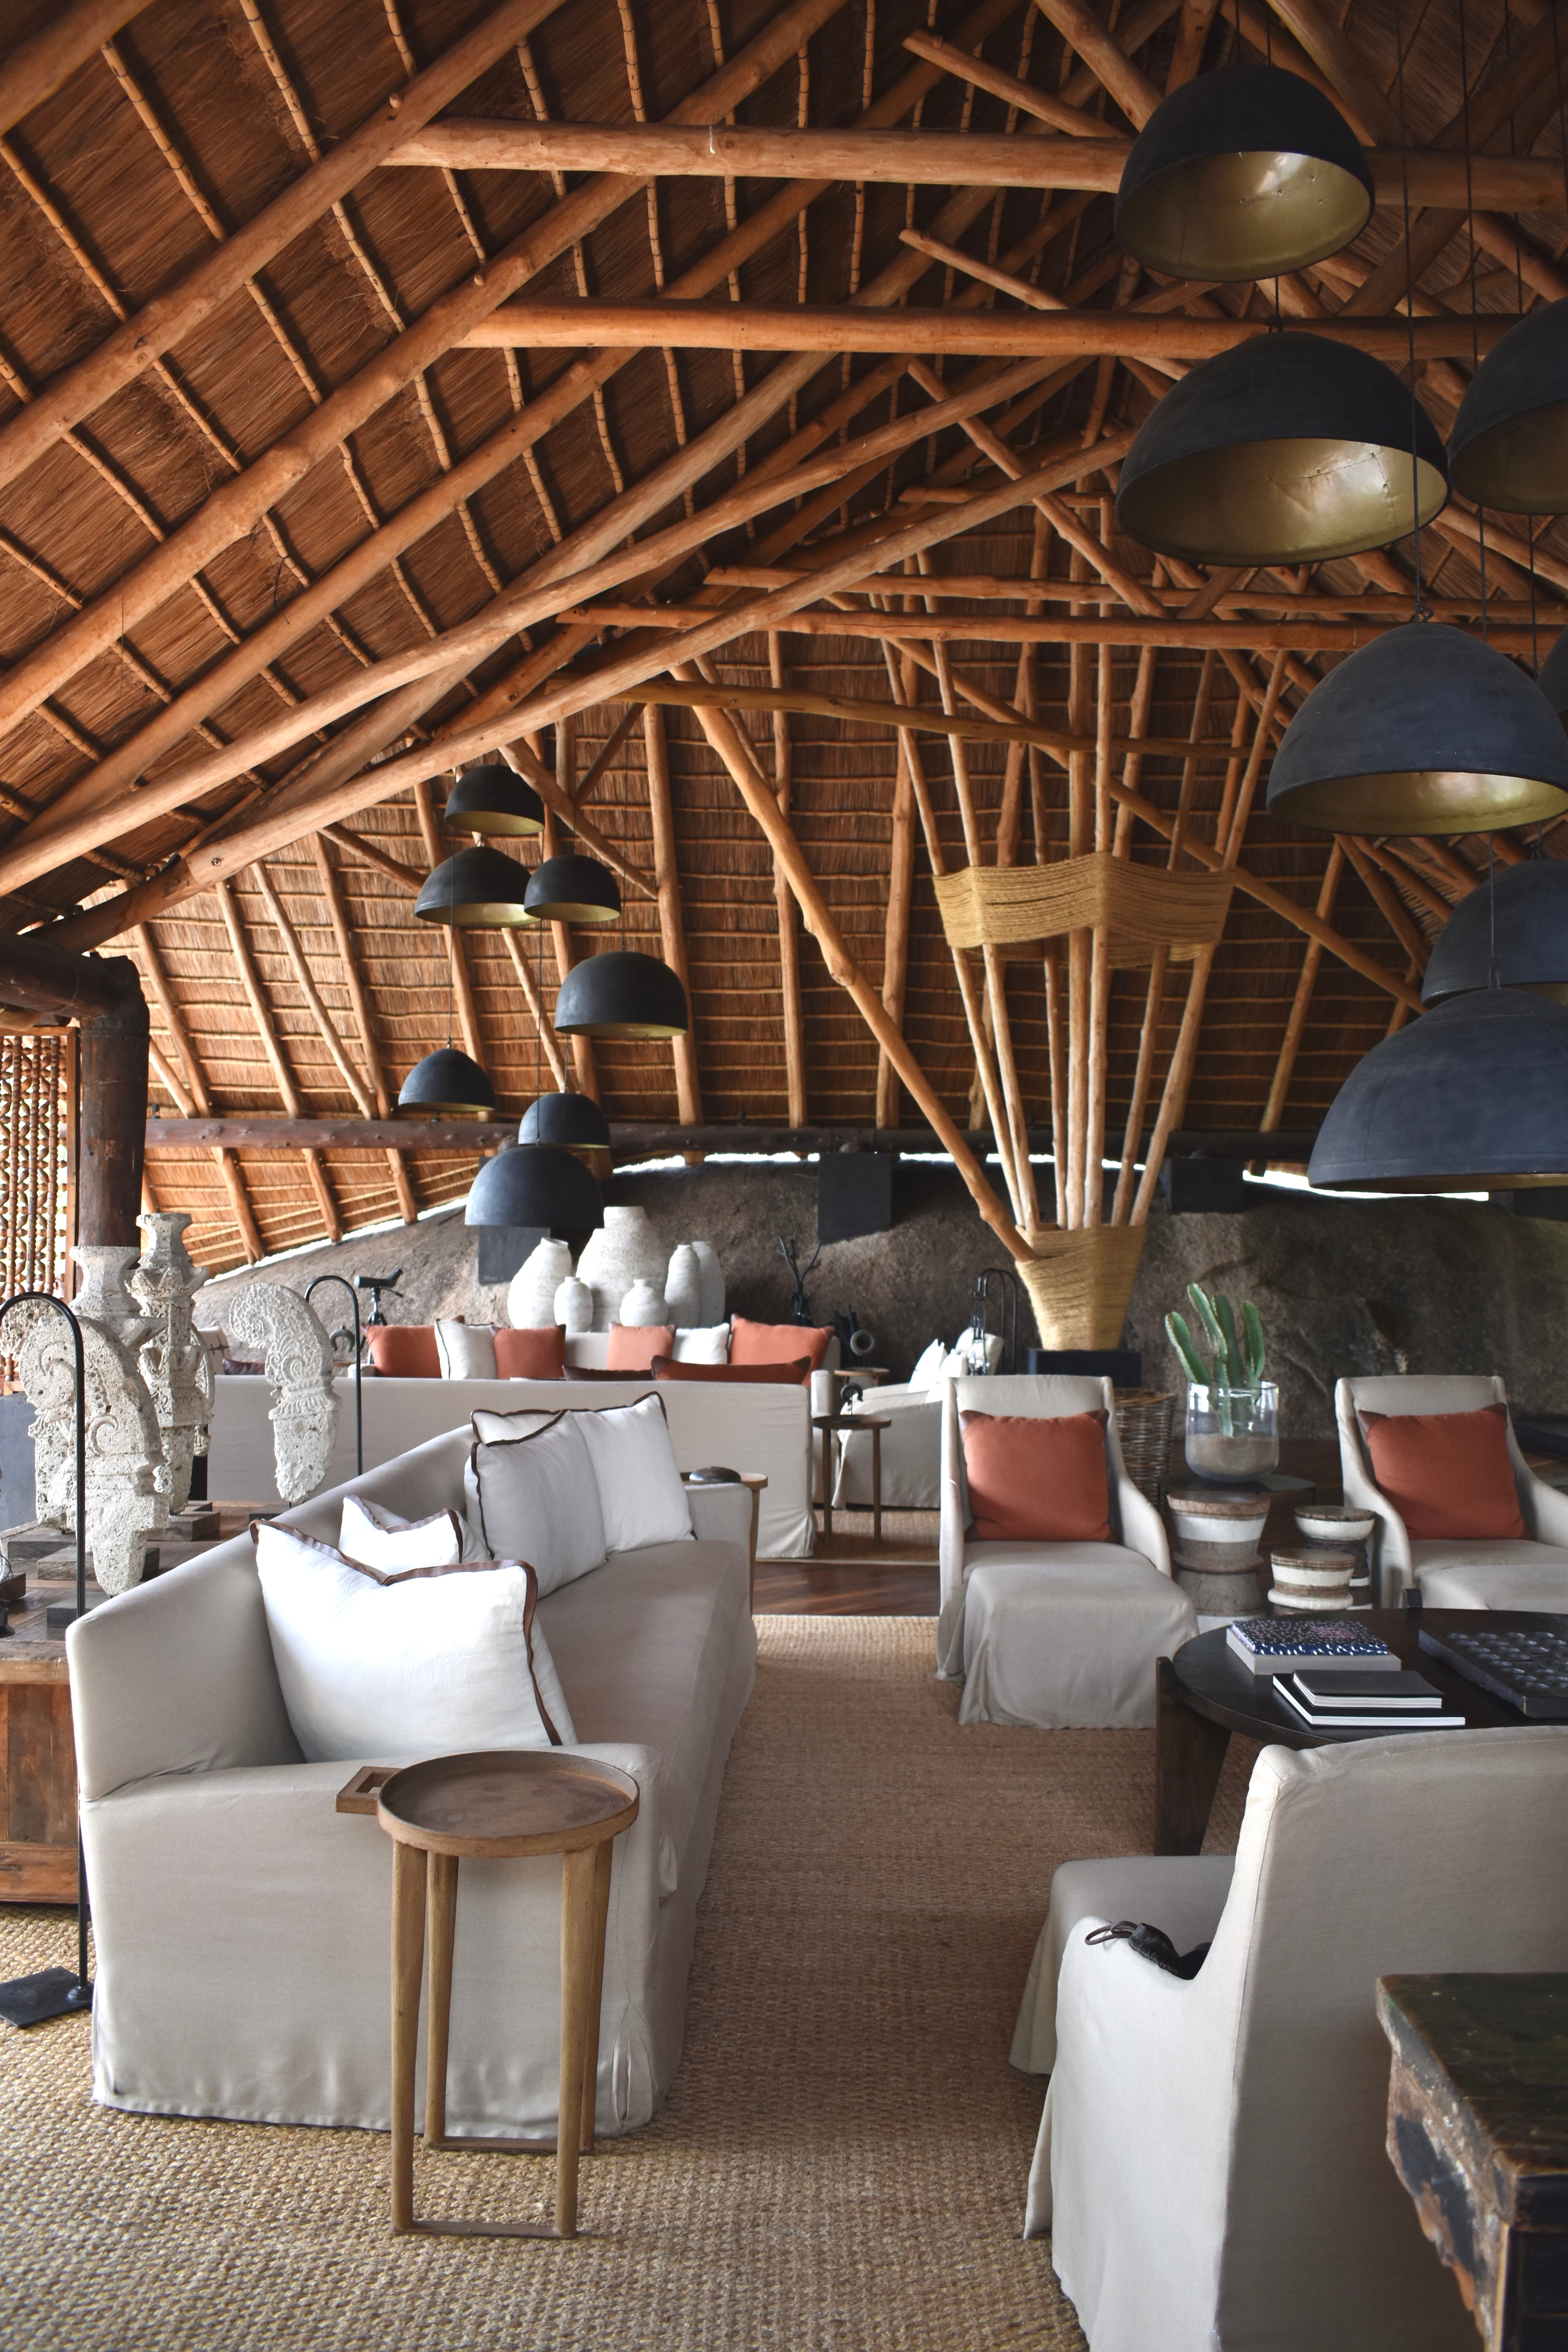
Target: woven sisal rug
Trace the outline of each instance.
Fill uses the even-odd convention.
[[[1147,1850],[1152,1734],[959,1728],[952,1690],[932,1681],[930,1620],[789,1617],[762,1620],[758,1686],[731,1759],[692,1978],[685,2059],[666,2107],[649,2128],[584,2163],[584,2237],[574,2245],[389,2237],[384,2139],[378,2135],[133,2117],[89,2103],[85,2020],[0,2032],[0,2150],[7,2208],[0,2231],[0,2345],[48,2352],[1034,2352],[1083,2343],[1042,2244],[1019,2239],[1024,2190],[1044,2089],[1006,2064],[1014,2015],[1055,1865],[1067,1858]],[[549,2160],[440,2152],[417,2159],[419,2208],[479,2215],[545,2210]],[[0,1908],[0,1974],[71,1961],[71,1927],[58,1911]],[[1237,1755],[1222,1789],[1210,1843],[1233,1843],[1246,1759]]]

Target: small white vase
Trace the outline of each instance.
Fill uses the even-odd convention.
[[[554,1295],[552,1308],[553,1320],[571,1335],[589,1332],[593,1328],[595,1307],[594,1292],[586,1283],[573,1274],[560,1284]]]
[[[571,1250],[564,1242],[546,1237],[539,1243],[514,1276],[507,1292],[507,1315],[513,1328],[540,1329],[555,1320],[554,1305],[557,1290],[572,1272]]]
[[[668,1325],[671,1319],[664,1293],[654,1282],[640,1278],[629,1287],[620,1303],[619,1312],[616,1319],[625,1327],[646,1328]]]
[[[723,1270],[713,1246],[706,1240],[696,1240],[690,1245],[697,1255],[701,1272],[700,1312],[695,1320],[702,1327],[713,1327],[726,1320],[726,1289]]]
[[[694,1247],[688,1243],[678,1246],[671,1255],[665,1284],[665,1292],[669,1321],[678,1328],[698,1328],[702,1319],[702,1273],[700,1261]]]
[[[619,1305],[629,1288],[639,1280],[650,1281],[662,1292],[667,1259],[656,1237],[647,1213],[642,1207],[608,1206],[604,1212],[604,1225],[592,1234],[580,1256],[576,1274],[592,1287],[595,1298],[594,1330],[605,1331],[618,1317]]]

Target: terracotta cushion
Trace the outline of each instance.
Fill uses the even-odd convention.
[[[1106,1410],[1051,1418],[963,1412],[960,1415],[973,1538],[979,1541],[1108,1542],[1111,1539],[1106,1455]]]
[[[831,1327],[765,1324],[737,1316],[732,1318],[730,1357],[732,1365],[792,1363],[805,1353],[810,1370],[819,1369],[834,1334]]]
[[[1367,1441],[1376,1483],[1401,1517],[1411,1539],[1508,1539],[1526,1537],[1507,1438],[1508,1407],[1497,1402],[1479,1409],[1449,1414],[1385,1415],[1365,1411],[1357,1414]]]
[[[504,1379],[558,1379],[565,1377],[565,1327],[552,1326],[533,1328],[497,1328],[494,1337],[498,1377]]]
[[[649,1372],[656,1356],[668,1355],[674,1345],[674,1327],[632,1327],[612,1322],[608,1335],[607,1369],[614,1371]]]
[[[387,1377],[440,1379],[440,1364],[434,1325],[416,1326],[372,1327],[366,1335],[375,1372]]]
[[[805,1384],[813,1368],[809,1357],[791,1362],[773,1361],[745,1364],[710,1364],[676,1360],[665,1354],[655,1358],[652,1368],[657,1380],[719,1381],[773,1384]]]

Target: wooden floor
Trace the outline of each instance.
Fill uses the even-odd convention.
[[[870,1512],[835,1510],[832,1538],[823,1536],[819,1512],[816,1555],[810,1559],[758,1559],[754,1604],[758,1614],[794,1613],[934,1616],[938,1610],[937,1512],[885,1511],[881,1541],[872,1538]]]

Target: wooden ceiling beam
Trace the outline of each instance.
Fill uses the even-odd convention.
[[[340,877],[324,834],[311,835],[311,846],[344,980],[374,1093],[376,1118],[386,1118],[391,1109],[391,1097],[370,1003],[359,961]],[[400,1214],[406,1224],[416,1221],[418,1211],[410,1174],[403,1151],[389,1148],[385,1155]]]
[[[244,923],[226,882],[213,884],[244,992],[288,1118],[298,1119],[303,1115],[302,1100],[292,1072],[246,934]],[[300,1155],[327,1235],[333,1243],[342,1238],[342,1217],[319,1150],[304,1147]]]
[[[22,118],[54,94],[79,68],[89,60],[147,5],[147,0],[73,0],[75,4],[52,13],[41,29],[12,48],[0,66],[0,135],[10,130]]]
[[[689,1021],[694,1022],[681,903],[672,788],[662,710],[644,705],[643,723],[662,960],[676,974],[687,994]],[[670,1040],[679,1119],[683,1125],[701,1124],[701,1090],[695,1036],[689,1029]],[[791,1124],[796,1123],[792,1107]]]
[[[212,1106],[205,1075],[182,1009],[170,984],[160,953],[148,928],[141,924],[130,935],[148,984],[159,1006],[169,1036],[180,1055],[185,1073],[192,1114],[205,1120],[212,1118]],[[265,1253],[243,1172],[231,1150],[220,1143],[203,1147],[219,1172],[247,1262],[256,1263]]]
[[[374,1095],[353,1059],[320,992],[299,935],[264,861],[258,861],[251,870],[321,1039],[360,1115],[367,1118],[375,1113]]]

